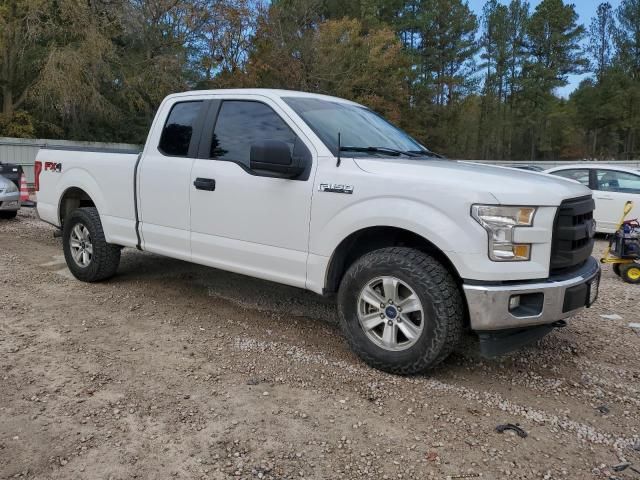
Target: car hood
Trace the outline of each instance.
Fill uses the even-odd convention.
[[[461,191],[478,192],[487,192],[494,196],[500,204],[519,205],[558,206],[563,200],[590,195],[592,191],[581,184],[559,177],[547,174],[496,166],[486,165],[469,161],[458,161],[434,159],[414,159],[362,157],[353,159],[359,168],[369,173],[404,179],[408,182],[434,182],[448,184]]]

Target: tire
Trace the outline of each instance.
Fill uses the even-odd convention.
[[[620,266],[620,274],[622,279],[626,282],[632,284],[640,284],[640,263],[633,263],[625,264]]]
[[[614,273],[618,276],[621,276],[621,265],[617,263],[615,263],[612,265],[612,269]]]
[[[433,257],[414,249],[399,247],[391,247],[370,252],[353,263],[342,279],[338,294],[338,309],[342,330],[352,350],[370,366],[390,373],[404,375],[419,373],[440,363],[453,351],[460,342],[463,334],[464,316],[463,299],[459,288],[450,272]],[[385,282],[390,285],[390,291],[405,291],[405,295],[397,294],[396,314],[388,317],[389,306],[380,304],[377,311],[382,323],[373,329],[363,327],[364,319],[370,319],[369,327],[378,321],[375,317],[376,309],[369,295],[371,291],[385,293]],[[393,333],[402,330],[401,320],[407,328],[407,315],[413,315],[413,332],[421,328],[420,332],[411,340],[403,334]],[[405,313],[399,307],[418,296],[421,312]],[[385,344],[385,332],[388,326],[392,330]],[[390,318],[394,318],[395,326],[388,322]],[[391,349],[395,339],[397,350]],[[392,287],[395,280],[400,287]],[[400,341],[402,337],[406,340],[403,345]],[[421,322],[416,321],[421,315]]]
[[[71,212],[65,220],[63,230],[63,247],[65,259],[68,267],[76,279],[86,282],[98,282],[112,277],[116,272],[120,261],[121,247],[106,242],[103,229],[97,209],[92,207],[79,208]],[[84,246],[91,247],[91,254],[77,260],[72,252],[78,252],[76,238],[85,239]],[[78,231],[83,232],[88,232],[86,236],[78,235]],[[88,247],[85,252],[89,253]]]
[[[0,211],[0,219],[12,219],[16,218],[18,211],[16,210],[12,210],[10,211]]]

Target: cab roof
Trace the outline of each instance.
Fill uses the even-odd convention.
[[[357,105],[357,103],[337,97],[326,95],[292,90],[278,89],[248,88],[244,89],[225,89],[195,90],[172,94],[167,97],[167,99],[185,97],[191,97],[201,95],[258,95],[274,99],[278,99],[286,97],[312,98],[341,103]]]

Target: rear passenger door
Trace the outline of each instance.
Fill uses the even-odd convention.
[[[158,118],[166,118],[165,125],[153,127],[151,136],[147,143],[139,170],[139,206],[141,239],[145,250],[185,260],[191,260],[189,231],[190,223],[190,180],[194,160],[197,155],[201,128],[205,118],[208,102],[200,100],[195,101],[179,99],[162,105]]]
[[[210,109],[198,157],[195,161],[191,178],[191,240],[193,261],[203,264],[300,287],[305,286],[313,176],[316,166],[316,155],[311,144],[281,108],[273,101],[265,97],[258,97],[254,100],[231,98],[214,100]],[[305,173],[296,179],[279,178],[271,174],[262,174],[249,168],[251,146],[265,141],[278,141],[286,143],[292,155],[304,157],[307,167]]]

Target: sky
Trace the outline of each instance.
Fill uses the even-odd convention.
[[[597,6],[605,0],[576,0],[572,2],[580,17],[579,22],[584,25],[586,29],[588,29],[591,19],[596,14]],[[566,97],[578,86],[580,82],[585,76],[574,75],[569,77],[569,84],[565,87],[558,90],[558,94]],[[476,14],[480,15],[485,2],[484,0],[468,0],[469,6],[474,10]],[[541,0],[529,0],[532,11],[539,4]],[[608,0],[615,10],[621,2],[621,0]],[[502,3],[508,3],[508,0],[502,0]],[[570,3],[566,1],[564,3]]]

